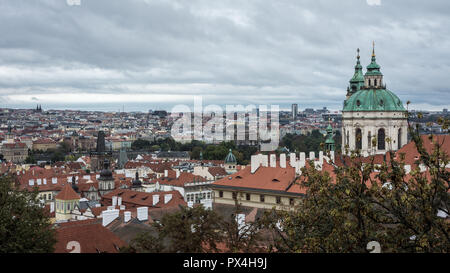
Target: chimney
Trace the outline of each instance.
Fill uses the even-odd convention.
[[[276,154],[270,154],[270,167],[275,168],[276,166]]]
[[[295,167],[296,166],[295,162],[296,164],[296,154],[294,153],[290,153],[290,165],[291,167]]]
[[[168,170],[164,170],[164,177],[168,177]]]
[[[126,206],[125,208],[125,205],[120,205],[120,210],[125,210]]]
[[[122,205],[122,197],[118,197],[117,201],[117,205],[120,206]]]
[[[299,160],[305,162],[306,160],[306,156],[304,152],[302,152],[301,151]]]
[[[114,210],[115,208],[115,206],[109,206],[108,205],[107,210]]]
[[[251,173],[255,173],[258,168],[259,168],[260,164],[260,160],[259,155],[252,155],[251,158]]]
[[[137,210],[137,217],[139,221],[144,221],[148,220],[148,207],[138,207]]]
[[[108,210],[102,211],[102,224],[103,226],[107,226],[109,224],[117,218],[119,217],[119,210],[115,209],[111,210]]]
[[[301,175],[302,173],[301,168],[305,166],[302,166],[302,162],[301,161],[297,161],[295,165],[295,169],[296,175]]]
[[[280,155],[280,167],[282,168],[286,168],[286,155],[287,154],[283,153],[281,154]]]
[[[159,201],[159,194],[155,194],[154,196],[153,194],[153,201],[152,205],[155,206]]]
[[[320,164],[323,164],[323,159],[324,159],[323,155],[323,151],[319,151],[319,160]]]
[[[180,170],[178,169],[176,169],[176,178],[179,178],[180,174]]]
[[[124,214],[124,222],[126,223],[130,221],[131,219],[131,212],[129,211],[125,211]]]
[[[309,155],[309,160],[315,160],[315,152],[310,152]]]
[[[331,162],[332,161],[334,164],[335,160],[335,152],[334,151],[330,151]]]
[[[113,196],[112,199],[112,206],[114,206],[114,208],[117,204],[117,196]]]
[[[55,204],[56,203],[52,202],[50,204],[50,213],[54,212],[55,208]]]
[[[409,174],[411,171],[411,165],[405,165],[404,167],[406,174]]]
[[[259,154],[261,155],[259,155],[260,157],[260,163],[262,167],[268,167],[268,155]]]
[[[164,197],[164,204],[167,204],[170,200],[171,202],[172,196],[172,194],[165,194]]]

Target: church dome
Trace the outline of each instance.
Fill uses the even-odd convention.
[[[386,89],[363,89],[353,94],[348,100],[344,101],[344,105],[343,112],[371,111],[399,111],[403,112],[406,111],[400,99],[392,92]]]
[[[236,158],[233,154],[231,149],[229,149],[229,152],[226,158],[225,159],[225,164],[236,164],[237,162]]]

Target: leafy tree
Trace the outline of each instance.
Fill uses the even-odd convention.
[[[159,252],[182,253],[202,253],[212,251],[217,251],[216,245],[221,239],[222,233],[218,232],[220,217],[214,211],[205,209],[201,205],[193,208],[185,207],[180,207],[180,211],[170,214],[165,214],[159,223],[154,223],[155,233],[148,232],[141,234],[131,241],[129,252]]]
[[[15,186],[11,177],[1,176],[0,181],[0,253],[49,253],[54,251],[54,246],[56,242],[55,232],[51,227],[49,216],[43,209],[39,200],[37,199],[38,193],[37,188],[33,192],[21,191]]]
[[[273,233],[273,247],[282,252],[367,252],[367,242],[374,241],[380,243],[383,252],[450,252],[450,227],[448,221],[436,215],[439,210],[449,214],[449,179],[450,175],[445,166],[449,163],[448,156],[443,151],[441,145],[431,136],[433,149],[430,153],[424,148],[423,139],[418,132],[410,127],[410,134],[420,155],[418,162],[427,167],[429,171],[421,174],[419,166],[406,175],[403,158],[392,160],[394,156],[393,152],[388,153],[388,159],[379,166],[373,162],[364,163],[358,151],[352,152],[350,164],[335,169],[336,181],[331,180],[331,175],[312,168],[303,168],[299,184],[307,189],[306,195],[294,211],[287,212],[273,211],[266,214],[264,223]],[[440,120],[444,130],[448,130],[448,120]],[[279,221],[283,223],[281,227],[275,225]]]

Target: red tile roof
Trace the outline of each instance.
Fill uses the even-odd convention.
[[[66,184],[63,188],[55,197],[55,199],[64,200],[69,200],[80,199],[80,197],[72,188],[70,184]]]
[[[127,209],[135,207],[146,206],[150,208],[158,208],[178,206],[179,205],[186,206],[187,204],[184,200],[183,196],[177,191],[155,192],[150,193],[144,192],[140,192],[132,190],[124,189],[117,189],[104,195],[101,200],[102,205],[107,206],[112,205],[112,196],[117,196],[122,198],[122,205],[125,205]],[[173,195],[171,199],[166,205],[164,202],[164,196],[169,194]],[[159,195],[159,202],[153,206],[153,195]]]
[[[69,253],[75,249],[69,246],[69,242],[77,242],[80,247],[80,253],[95,253],[100,252],[115,253],[119,252],[118,248],[125,246],[127,244],[108,229],[104,227],[95,219],[93,220],[86,220],[64,223],[59,224],[59,226],[56,230],[57,234],[57,242],[55,246],[55,253]]]

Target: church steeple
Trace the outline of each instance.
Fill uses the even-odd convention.
[[[347,98],[361,89],[364,85],[364,76],[362,70],[362,66],[360,62],[360,57],[359,53],[360,51],[358,47],[357,52],[357,62],[355,66],[355,71],[353,76],[351,80],[350,81],[350,85],[348,89],[347,96]]]
[[[376,61],[375,46],[375,42],[373,42],[373,47],[371,59],[371,63],[367,66],[367,71],[364,77],[365,81],[365,87],[371,89],[376,89],[383,88],[383,75],[380,71],[380,67],[377,63]]]

